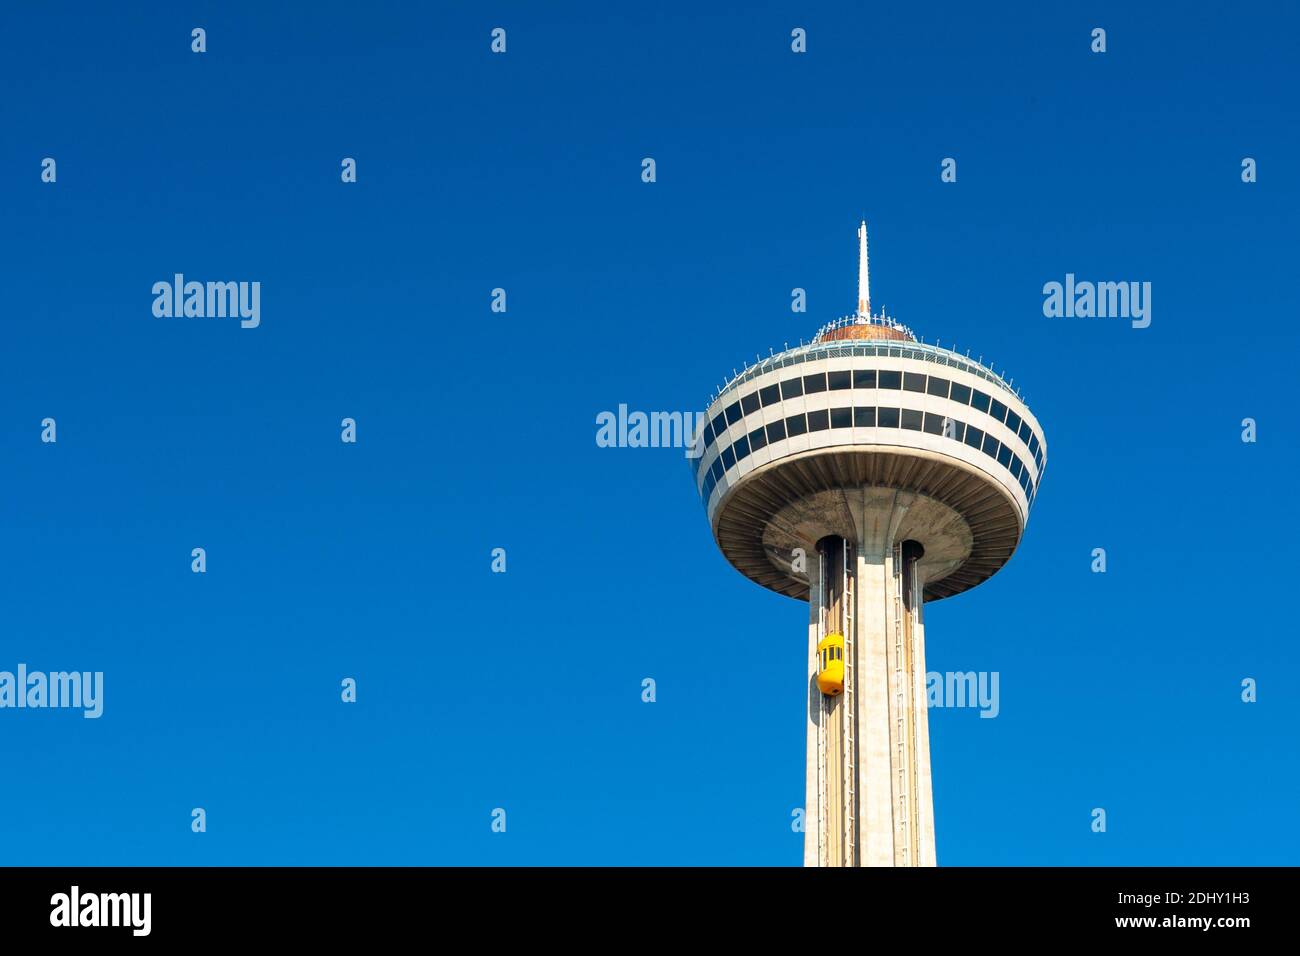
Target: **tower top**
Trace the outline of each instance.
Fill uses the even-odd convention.
[[[862,220],[858,229],[859,247],[858,302],[856,316],[865,318],[871,316],[870,299],[868,251],[866,222]]]
[[[859,246],[858,303],[855,312],[823,326],[814,338],[814,342],[822,342],[831,340],[862,339],[916,341],[916,337],[911,330],[894,319],[886,316],[882,308],[881,315],[873,315],[871,308],[869,278],[869,264],[866,221],[861,219],[858,231]]]

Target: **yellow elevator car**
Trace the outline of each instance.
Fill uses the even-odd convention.
[[[817,684],[822,693],[829,696],[839,695],[843,690],[844,666],[843,662],[844,646],[844,636],[835,632],[823,638],[818,644],[819,668],[817,675]]]

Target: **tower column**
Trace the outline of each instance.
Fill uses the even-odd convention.
[[[849,859],[849,848],[852,842],[847,831],[848,820],[852,815],[847,804],[850,795],[846,785],[845,770],[851,738],[851,728],[846,726],[848,716],[843,694],[832,697],[819,693],[822,709],[821,760],[822,766],[824,854],[822,858],[825,865],[837,866],[852,865]],[[845,634],[845,539],[832,535],[817,542],[821,576],[821,607],[819,639],[834,633]]]
[[[809,805],[818,807],[816,827],[810,821],[805,842],[805,865],[917,866],[935,864],[924,653],[922,545],[913,540],[897,541],[899,528],[911,505],[912,496],[876,488],[861,488],[847,495],[858,539],[850,542],[852,582],[843,581],[831,568],[842,568],[844,539],[828,538],[819,543],[816,567],[810,566],[808,794]],[[818,639],[842,628],[853,677],[846,668],[845,693],[828,699],[816,687]],[[838,609],[851,594],[852,615]]]
[[[807,549],[807,572],[810,588],[807,657],[808,670],[806,736],[806,791],[804,813],[804,865],[809,868],[821,865],[821,841],[822,821],[821,804],[823,795],[820,770],[820,729],[822,721],[821,694],[817,686],[818,658],[817,645],[820,638],[821,588],[821,558],[815,549]]]
[[[874,540],[864,538],[859,545],[857,567],[857,683],[859,723],[859,812],[861,841],[860,864],[864,866],[894,866],[893,811],[890,771],[889,668],[886,639],[888,617],[887,602],[892,571],[891,549]]]
[[[930,751],[928,728],[928,697],[926,689],[925,636],[923,604],[924,571],[917,562],[912,568],[916,601],[911,611],[914,661],[913,704],[915,714],[917,745],[916,764],[918,784],[917,789],[918,841],[916,866],[937,866]]]
[[[891,763],[894,810],[895,865],[906,866],[934,865],[932,796],[929,779],[928,717],[924,687],[925,678],[921,611],[923,604],[923,580],[918,565],[924,553],[924,546],[913,540],[906,540],[892,547],[894,570],[887,643],[890,660]]]
[[[845,538],[831,535],[818,541],[809,564],[810,591],[809,646],[808,750],[805,824],[805,865],[837,866],[856,865],[855,783],[846,776],[853,765],[854,747],[850,723],[852,708],[846,706],[845,695],[828,696],[822,693],[816,682],[820,658],[818,646],[822,638],[835,633],[842,634],[850,648],[849,625],[853,617],[845,602],[853,570],[847,566]],[[846,676],[846,692],[852,687]]]

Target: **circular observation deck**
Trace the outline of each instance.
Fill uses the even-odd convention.
[[[1018,394],[991,370],[955,352],[915,342],[909,330],[890,322],[887,329],[907,335],[829,335],[843,329],[886,329],[884,324],[842,320],[823,329],[813,344],[777,354],[732,379],[710,405],[692,467],[716,542],[730,563],[755,582],[792,598],[808,598],[808,578],[790,566],[794,547],[807,547],[826,533],[859,538],[859,520],[894,522],[884,531],[893,542],[911,538],[924,544],[925,598],[932,601],[962,592],[989,578],[1009,560],[1023,533],[1047,459],[1042,428]]]

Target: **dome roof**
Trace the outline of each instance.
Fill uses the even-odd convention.
[[[839,320],[822,328],[814,339],[815,343],[840,340],[881,340],[911,342],[916,342],[915,335],[906,327],[880,316],[870,317],[855,316]]]

